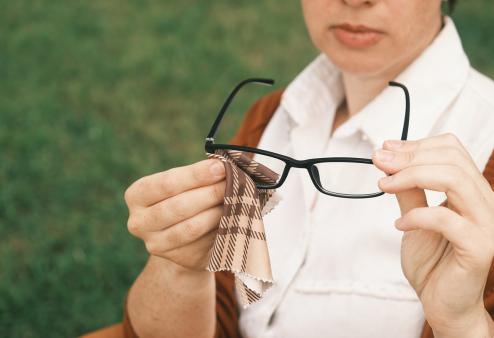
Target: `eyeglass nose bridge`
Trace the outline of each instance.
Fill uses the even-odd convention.
[[[265,188],[274,189],[278,188],[283,185],[286,179],[287,178],[291,168],[297,168],[311,170],[309,168],[313,165],[308,165],[302,161],[298,161],[297,160],[290,162],[284,161],[285,165],[279,179],[275,185],[268,186],[261,183],[256,183],[257,188]],[[311,174],[309,170],[309,176],[311,176]]]
[[[277,188],[281,186],[283,184],[287,177],[292,166],[290,163],[285,162],[285,165],[282,173],[280,178],[278,182],[273,188]]]
[[[320,180],[320,176],[319,171],[317,167],[314,163],[307,163],[304,161],[298,161],[291,163],[286,163],[282,176],[278,183],[274,188],[276,188],[282,185],[286,179],[291,168],[293,167],[302,169],[306,169],[310,178],[316,189],[325,194],[336,196],[343,195],[328,191],[323,188]]]
[[[321,184],[319,171],[315,165],[314,164],[307,168],[309,174],[313,180],[314,181],[316,182],[313,182],[318,184],[316,185],[322,186]]]
[[[291,163],[285,162],[285,166],[279,180],[275,186],[272,186],[273,189],[280,187],[284,182],[288,176],[289,172],[292,167],[294,168],[305,169],[307,170],[311,180],[318,190],[324,193],[320,179],[319,173],[317,167],[313,164],[303,163],[306,161],[295,161]]]
[[[319,171],[316,165],[314,164],[310,164],[312,165],[306,166],[306,168],[311,179],[314,185],[319,191],[323,193],[328,194],[329,192],[325,190],[322,186],[322,183],[321,183]]]

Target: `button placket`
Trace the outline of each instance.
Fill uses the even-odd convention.
[[[304,232],[301,241],[301,245],[297,247],[298,254],[296,253],[297,260],[291,267],[285,278],[283,278],[284,283],[276,289],[277,295],[273,296],[270,305],[262,317],[265,321],[261,324],[264,328],[263,332],[267,334],[274,334],[275,317],[276,317],[278,310],[284,298],[293,284],[294,280],[304,264],[307,256],[309,240],[310,240],[313,216],[312,212],[308,211],[308,217],[305,217],[303,222]]]

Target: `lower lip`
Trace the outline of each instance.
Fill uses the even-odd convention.
[[[378,32],[373,31],[369,31],[359,32],[351,31],[341,28],[335,27],[333,31],[336,38],[339,42],[349,47],[354,48],[367,48],[377,44],[381,39],[383,34]]]

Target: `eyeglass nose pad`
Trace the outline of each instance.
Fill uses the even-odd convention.
[[[310,169],[313,175],[313,176],[318,184],[320,185],[318,186],[321,186],[320,175],[319,176],[319,171],[315,165],[312,165]]]

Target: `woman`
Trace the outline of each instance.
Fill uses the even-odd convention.
[[[129,335],[179,337],[212,337],[238,324],[242,337],[421,337],[425,319],[437,337],[485,337],[494,335],[494,324],[483,303],[483,294],[494,252],[494,193],[482,173],[494,146],[494,83],[471,68],[451,18],[441,16],[441,0],[301,0],[303,12],[311,39],[321,53],[285,90],[276,106],[257,146],[301,159],[339,154],[372,158],[376,168],[393,175],[379,181],[379,188],[388,193],[382,197],[358,201],[320,196],[304,172],[293,174],[279,190],[284,200],[264,219],[276,284],[258,303],[241,311],[237,324],[235,314],[220,313],[217,327],[215,308],[215,276],[204,269],[221,214],[225,185],[223,164],[215,160],[207,160],[141,178],[128,189],[125,196],[130,212],[129,231],[144,241],[151,255],[145,268],[130,290],[127,301]],[[386,86],[394,78],[410,89],[412,105],[409,139],[414,141],[396,142],[404,108],[402,95]],[[236,139],[245,134],[252,119],[246,118]],[[234,294],[221,294],[217,301],[229,303]],[[447,204],[437,207],[446,193]]]

